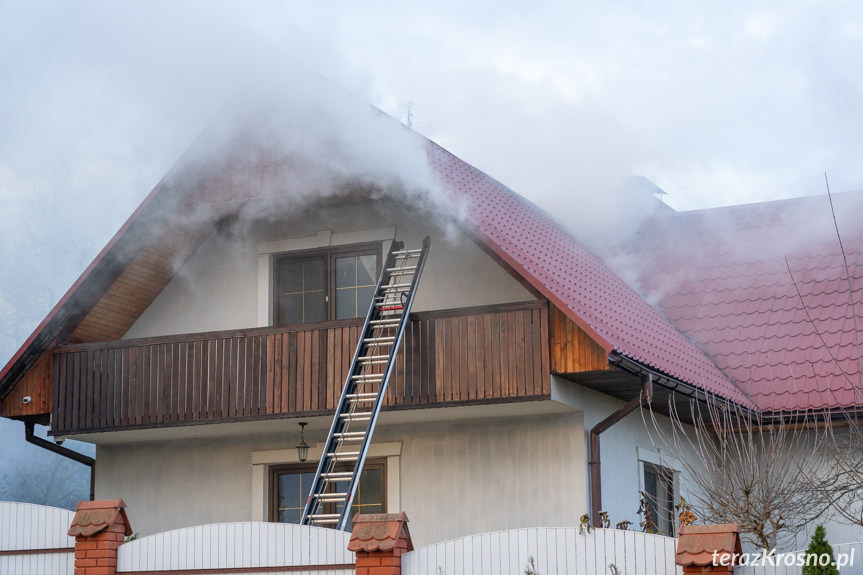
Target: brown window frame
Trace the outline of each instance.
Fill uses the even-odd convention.
[[[324,259],[326,315],[325,321],[334,321],[336,317],[336,269],[336,259],[341,257],[375,255],[376,269],[373,279],[376,283],[380,275],[382,263],[382,245],[379,241],[361,244],[354,244],[281,253],[273,256],[271,289],[273,305],[272,324],[276,328],[285,325],[298,325],[279,323],[278,319],[281,315],[280,311],[280,297],[279,268],[282,263],[293,263],[320,258]]]
[[[268,522],[278,522],[278,476],[283,473],[300,473],[309,472],[313,473],[317,470],[318,462],[310,463],[297,463],[273,465],[269,469],[269,491]],[[382,508],[381,513],[387,513],[387,458],[374,458],[366,461],[363,469],[382,469],[382,477],[381,484],[382,496],[381,502]],[[336,470],[347,471],[351,468],[346,465],[336,466]]]

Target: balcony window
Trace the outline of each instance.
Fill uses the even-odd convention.
[[[368,311],[380,271],[381,261],[381,249],[379,244],[364,245],[276,256],[274,264],[274,326],[364,317]]]

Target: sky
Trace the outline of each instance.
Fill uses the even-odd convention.
[[[265,78],[290,87],[296,65],[313,70],[378,108],[412,127],[564,220],[575,212],[613,214],[621,206],[609,192],[624,175],[641,175],[661,186],[671,207],[684,210],[824,193],[826,171],[833,191],[863,190],[863,139],[859,135],[863,110],[863,8],[858,2],[785,1],[523,2],[501,1],[414,3],[377,0],[358,2],[218,1],[0,1],[0,318],[16,317],[0,336],[0,363],[4,363],[102,246],[236,91]],[[10,314],[26,303],[27,314]]]

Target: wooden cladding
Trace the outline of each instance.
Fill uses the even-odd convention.
[[[323,414],[334,411],[358,340],[362,319],[275,329],[271,328],[64,346],[55,351],[53,362],[53,433],[64,434],[142,427],[277,417],[292,414]],[[458,403],[542,398],[550,395],[547,306],[544,301],[454,311],[411,314],[391,381],[386,406],[418,407]]]
[[[29,418],[41,416],[46,419],[51,409],[51,354],[50,351],[43,353],[24,375],[0,405],[0,416],[14,418]]]
[[[608,364],[608,356],[604,349],[600,346],[560,310],[552,305],[550,312],[550,334],[551,342],[550,353],[552,373],[564,375],[569,375],[586,372],[599,371],[612,369]]]

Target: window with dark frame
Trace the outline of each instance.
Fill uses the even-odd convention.
[[[350,246],[303,252],[277,255],[274,260],[273,300],[274,304],[274,325],[277,326],[362,317],[367,313],[380,272],[381,262],[381,246],[377,243],[358,246]]]
[[[675,527],[674,508],[675,495],[674,490],[674,471],[661,466],[648,463],[644,463],[644,490],[647,496],[648,504],[653,521],[659,533],[669,536],[674,536]]]
[[[270,473],[270,521],[292,523],[299,523],[317,467],[316,463],[310,464],[291,464],[272,467]],[[386,460],[370,460],[365,463],[351,508],[350,517],[358,513],[386,513]],[[331,505],[326,513],[334,513],[341,510],[341,506]],[[349,467],[337,467],[338,471],[349,471]],[[350,531],[352,524],[350,519],[346,528]]]

